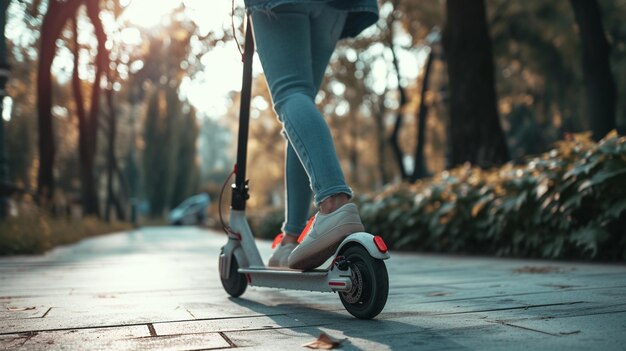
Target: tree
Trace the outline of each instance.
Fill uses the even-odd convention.
[[[389,16],[387,23],[387,29],[388,33],[386,37],[390,51],[391,50],[393,67],[397,77],[398,85],[397,87],[399,95],[399,105],[396,114],[393,128],[389,140],[390,145],[400,173],[401,179],[406,180],[409,178],[409,173],[404,163],[404,154],[400,146],[399,139],[399,134],[404,121],[404,109],[409,101],[406,93],[406,89],[402,86],[399,64],[397,54],[394,45],[394,33],[393,28],[396,17],[396,11],[393,11]],[[397,8],[397,0],[394,3],[394,8]]]
[[[172,208],[180,204],[183,200],[197,191],[200,177],[196,159],[197,154],[196,149],[196,141],[198,138],[199,130],[195,112],[192,107],[188,106],[188,112],[179,117],[177,132],[179,133],[174,168],[175,172],[175,177],[173,180],[173,190],[169,205]]]
[[[439,46],[439,32],[432,32],[432,40],[429,40],[430,50],[425,65],[420,94],[420,103],[417,115],[417,124],[418,129],[416,134],[417,136],[415,154],[415,164],[413,172],[410,178],[412,182],[425,177],[429,174],[426,166],[424,150],[426,136],[426,121],[428,114],[427,93],[429,89],[429,82],[433,64],[435,45]]]
[[[150,215],[160,216],[176,201],[180,199],[178,191],[183,191],[183,196],[196,191],[193,177],[198,178],[195,167],[195,145],[197,137],[197,129],[193,109],[181,101],[178,90],[184,77],[190,74],[189,70],[182,69],[182,62],[189,63],[190,57],[190,41],[196,30],[195,24],[183,17],[172,14],[172,21],[169,27],[163,28],[162,32],[148,37],[145,66],[134,74],[132,84],[149,92],[147,108],[143,133],[144,147],[142,156],[143,172],[143,186],[144,195],[150,203]],[[190,178],[178,177],[179,172],[184,172]],[[182,128],[190,128],[187,134],[182,133]]]
[[[397,165],[400,172],[401,179],[408,179],[408,172],[404,164],[404,155],[400,147],[399,140],[399,134],[402,127],[404,118],[403,111],[404,106],[406,105],[408,101],[403,87],[399,85],[398,87],[400,98],[399,106],[395,117],[394,126],[391,134],[389,138],[389,142]],[[395,54],[394,56],[394,62],[396,61]]]
[[[70,0],[66,1],[50,0],[48,10],[44,16],[41,28],[41,39],[37,80],[37,98],[39,145],[39,154],[38,187],[37,192],[40,199],[44,201],[51,198],[54,191],[54,179],[53,172],[55,157],[55,148],[51,108],[52,108],[52,78],[50,69],[56,53],[56,41],[69,18],[75,14],[82,0]]]
[[[118,119],[114,97],[114,82],[113,75],[117,66],[116,62],[116,66],[107,70],[107,88],[105,92],[108,112],[107,149],[107,193],[105,205],[104,218],[109,223],[111,219],[111,207],[115,206],[117,220],[124,220],[126,216],[122,207],[120,196],[115,194],[114,189],[114,174],[121,174],[118,167],[117,158],[115,153],[115,149],[117,133],[117,123]],[[123,176],[119,176],[118,180],[121,189],[125,186]]]
[[[0,220],[5,217],[7,209],[7,199],[9,183],[9,179],[6,153],[5,148],[5,126],[3,112],[3,104],[6,93],[5,88],[9,73],[10,68],[8,64],[6,40],[4,35],[6,23],[6,12],[10,1],[6,0],[0,4],[0,74]]]
[[[579,29],[582,51],[582,61],[584,85],[587,99],[587,111],[594,139],[599,140],[616,127],[616,89],[611,70],[610,59],[610,47],[604,31],[600,9],[597,0],[570,0]]]
[[[527,155],[547,151],[551,144],[566,133],[578,132],[582,131],[582,115],[577,93],[581,84],[577,67],[570,58],[576,56],[575,36],[572,31],[573,19],[562,14],[571,8],[568,2],[503,2],[489,1],[493,8],[490,24],[493,41],[493,51],[496,58],[497,85],[503,116],[507,121],[507,134],[511,157],[517,159]]]
[[[43,199],[52,197],[54,189],[54,178],[53,173],[55,154],[55,147],[52,129],[52,117],[51,113],[52,101],[51,87],[52,82],[50,69],[56,53],[56,41],[59,37],[63,28],[70,18],[75,17],[79,6],[85,3],[87,10],[87,15],[94,26],[98,45],[98,52],[96,58],[96,75],[91,94],[91,105],[88,115],[84,107],[77,67],[77,57],[72,81],[77,107],[77,113],[79,121],[79,154],[83,207],[85,213],[98,215],[98,201],[94,171],[94,164],[97,142],[98,119],[100,96],[100,79],[107,66],[108,58],[108,53],[105,47],[106,37],[99,15],[100,11],[98,0],[71,0],[65,1],[51,0],[42,24],[40,59],[38,71],[38,88],[39,142],[40,162],[38,180],[38,195]],[[76,41],[76,51],[75,56],[79,55]]]
[[[102,23],[99,16],[100,12],[100,8],[97,0],[87,0],[86,4],[87,14],[94,27],[97,40],[97,52],[95,60],[96,71],[94,80],[91,91],[91,101],[89,114],[79,114],[79,152],[82,201],[83,209],[85,214],[95,215],[99,216],[99,204],[94,171],[94,164],[97,147],[97,138],[99,122],[101,87],[100,82],[103,75],[108,68],[109,58],[108,51],[105,46],[107,37],[104,31]],[[77,72],[75,69],[75,79],[78,79]],[[78,50],[75,55],[78,56]]]
[[[450,91],[450,110],[451,164],[455,165],[470,162],[481,167],[487,167],[509,161],[509,155],[507,145],[498,115],[494,82],[494,67],[491,43],[485,14],[486,8],[483,0],[447,0],[446,5],[446,23],[443,34],[443,41],[447,59]]]

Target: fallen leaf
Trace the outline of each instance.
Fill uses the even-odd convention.
[[[321,333],[317,340],[301,345],[311,349],[323,349],[328,350],[333,349],[340,346],[340,345],[345,339],[337,339],[332,337],[325,333]]]
[[[19,311],[34,310],[37,308],[35,307],[8,307],[7,310],[12,312]]]

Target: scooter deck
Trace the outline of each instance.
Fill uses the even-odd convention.
[[[297,274],[322,274],[327,275],[330,269],[317,269],[306,271],[296,269],[292,269],[284,267],[250,267],[248,268],[240,268],[239,271],[241,273],[257,273],[262,272],[273,273],[292,274],[296,273]]]
[[[238,272],[245,275],[249,284],[255,286],[314,291],[324,292],[347,291],[352,288],[351,274],[350,270],[345,271],[333,270],[315,270],[303,272],[304,271],[285,268],[263,267],[257,268],[240,268]]]

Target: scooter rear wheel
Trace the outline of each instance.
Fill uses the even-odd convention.
[[[342,303],[348,312],[354,316],[361,319],[370,319],[375,317],[381,312],[385,305],[387,300],[389,287],[387,270],[383,261],[372,257],[365,248],[359,245],[348,247],[342,254],[346,259],[352,272],[352,290],[345,292],[340,292],[339,296]]]
[[[242,274],[238,272],[239,265],[237,261],[236,257],[232,256],[230,267],[229,278],[227,279],[221,278],[221,282],[226,292],[233,297],[238,297],[243,294],[247,287],[247,282],[246,277]]]

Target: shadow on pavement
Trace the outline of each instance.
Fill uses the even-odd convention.
[[[419,348],[450,350],[451,349],[465,349],[465,347],[446,337],[431,328],[426,328],[406,323],[382,319],[363,320],[357,319],[346,312],[342,313],[311,308],[303,305],[293,304],[266,305],[261,303],[243,298],[229,298],[232,302],[258,313],[264,314],[278,325],[290,330],[311,335],[311,341],[317,339],[323,331],[335,338],[348,338],[339,346],[345,350],[356,350],[386,347],[392,350],[405,350]],[[357,346],[351,342],[356,339],[362,339],[356,344],[365,344]],[[301,322],[299,326],[293,326],[293,321]],[[378,318],[384,317],[383,313]],[[342,332],[344,336],[339,335]]]

